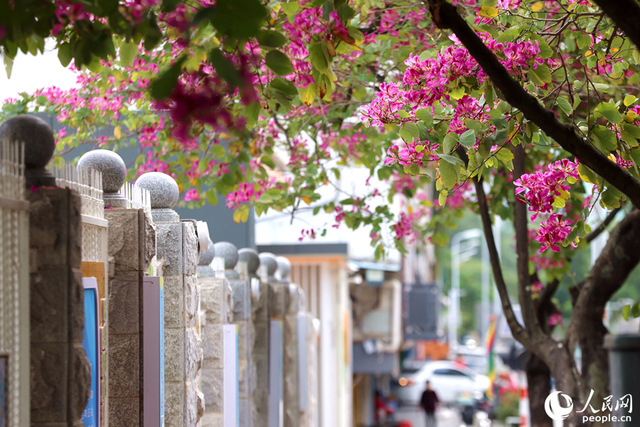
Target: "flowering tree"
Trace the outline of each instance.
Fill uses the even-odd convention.
[[[639,102],[636,97],[640,66],[638,19],[640,9],[634,0],[585,1],[458,0],[455,5],[439,0],[420,2],[405,0],[318,0],[300,1],[208,0],[30,1],[0,4],[0,43],[8,72],[17,50],[34,53],[43,49],[45,37],[55,38],[61,62],[78,70],[78,88],[64,91],[53,86],[3,103],[4,116],[34,111],[53,113],[65,127],[56,135],[59,154],[85,143],[117,149],[128,145],[140,148],[135,171],[164,171],[176,177],[188,205],[216,204],[221,193],[238,222],[247,220],[252,205],[259,216],[270,209],[296,214],[305,210],[333,213],[336,226],[368,227],[378,257],[393,243],[403,252],[408,241],[447,243],[443,228],[453,226],[464,210],[472,209],[482,218],[496,284],[512,334],[531,352],[529,376],[534,424],[550,425],[541,408],[552,373],[558,388],[584,404],[592,388],[600,402],[608,392],[607,353],[602,349],[604,303],[621,287],[640,255],[633,247],[640,236]],[[618,212],[625,217],[614,226],[607,244],[585,281],[570,287],[574,307],[564,339],[551,338],[552,326],[563,321],[551,299],[569,268],[574,248],[585,246],[609,226]],[[523,312],[523,325],[515,318],[490,225],[495,214],[515,223],[519,298]],[[370,172],[365,193],[351,194],[339,185],[346,167],[360,167]],[[592,230],[590,216],[596,204],[611,213]],[[342,199],[323,200],[320,195],[325,186],[345,195]],[[583,350],[582,374],[572,354],[577,345]],[[395,216],[389,205],[402,198],[403,211]],[[324,232],[321,227],[303,230],[302,238]]]

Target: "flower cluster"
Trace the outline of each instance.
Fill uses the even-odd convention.
[[[404,148],[402,148],[398,145],[394,144],[387,150],[387,157],[384,162],[384,165],[388,166],[397,163],[404,166],[409,166],[415,163],[421,165],[423,161],[438,161],[438,156],[434,153],[439,144],[435,143],[429,143],[429,141],[422,141],[417,138],[414,142],[406,144]]]
[[[523,174],[520,179],[513,181],[516,187],[515,194],[522,194],[526,202],[529,206],[529,210],[533,212],[532,220],[536,219],[540,213],[550,213],[554,211],[556,198],[568,200],[570,187],[566,182],[575,183],[578,177],[577,169],[578,165],[577,159],[573,162],[567,159],[563,159],[548,165],[545,171],[538,171],[532,174]],[[541,245],[540,254],[550,247],[555,252],[561,250],[557,244],[565,240],[570,233],[572,221],[562,219],[562,214],[552,213],[547,220],[542,222],[535,238]]]
[[[420,108],[432,108],[436,102],[443,100],[450,101],[448,85],[462,78],[475,77],[481,85],[488,77],[470,54],[467,49],[459,45],[451,45],[439,52],[435,58],[422,59],[418,56],[411,54],[405,62],[407,66],[402,79],[403,88],[394,83],[382,83],[373,101],[361,110],[363,120],[370,125],[375,126],[402,121],[416,121],[412,112]],[[544,59],[539,56],[540,49],[537,41],[498,42],[482,34],[487,45],[496,55],[509,72],[521,78],[525,69],[544,63]],[[480,106],[469,103],[460,109],[451,107],[455,110],[453,120],[460,120],[460,117],[473,117],[480,111]],[[408,117],[400,112],[408,113]]]
[[[550,248],[555,252],[560,252],[560,247],[556,244],[563,242],[568,236],[570,234],[572,221],[562,219],[562,215],[555,213],[550,215],[548,220],[542,222],[537,233],[536,239],[541,245],[540,253],[544,252],[546,249]]]
[[[558,313],[557,313],[550,315],[548,323],[549,326],[560,325],[564,324],[563,323],[562,318],[562,314]]]
[[[554,210],[553,204],[557,196],[567,200],[569,196],[568,192],[571,187],[564,182],[574,183],[578,177],[577,167],[578,163],[577,158],[574,163],[567,159],[563,159],[555,162],[548,166],[546,171],[538,171],[532,174],[528,174],[522,175],[520,179],[514,181],[516,188],[515,194],[523,194],[525,200],[529,206],[529,210],[533,212],[532,221],[537,218],[538,213],[548,213]]]

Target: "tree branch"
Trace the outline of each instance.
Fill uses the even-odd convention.
[[[517,261],[516,261],[518,281],[518,291],[519,301],[522,309],[525,326],[532,334],[537,334],[542,333],[535,311],[530,291],[531,287],[529,269],[529,240],[527,223],[528,219],[526,205],[516,201],[514,204],[514,224],[516,240],[516,247]],[[514,158],[513,163],[514,167],[513,174],[514,180],[518,179],[525,174],[525,152],[522,144],[513,148]]]
[[[597,5],[614,21],[616,25],[628,35],[636,46],[640,49],[640,7],[636,0],[617,0],[613,1],[609,0],[594,0]]]
[[[640,181],[627,171],[608,159],[604,154],[586,142],[574,131],[573,127],[562,123],[556,118],[553,112],[544,108],[535,97],[527,93],[517,81],[513,79],[509,73],[466,22],[458,13],[455,7],[450,4],[440,0],[429,0],[430,9],[435,23],[441,28],[450,28],[490,78],[495,86],[501,91],[507,102],[522,112],[526,118],[534,123],[563,148],[627,196],[636,207],[640,208]],[[633,17],[638,15],[629,14]]]
[[[599,226],[587,235],[585,239],[587,243],[591,242],[599,236],[613,220],[617,214],[621,210],[621,206],[610,211],[607,216]]]
[[[478,199],[479,211],[481,218],[491,266],[497,290],[499,294],[504,314],[513,336],[526,347],[529,340],[528,332],[520,324],[517,319],[513,310],[502,271],[499,257],[493,233],[489,210],[482,182],[476,175],[473,179],[473,181]],[[467,154],[462,146],[458,146],[456,152],[467,166],[469,161]]]

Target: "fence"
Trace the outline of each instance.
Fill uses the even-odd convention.
[[[29,203],[25,200],[24,155],[24,146],[3,141],[0,144],[0,424],[13,427],[29,425],[29,285],[28,256],[29,238],[28,214]]]

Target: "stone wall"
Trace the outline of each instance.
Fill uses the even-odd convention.
[[[30,299],[31,357],[31,426],[69,426],[82,427],[81,417],[89,397],[91,380],[89,362],[82,346],[84,322],[83,289],[81,278],[81,246],[80,197],[74,191],[66,189],[40,189],[28,191],[27,197],[30,203]]]
[[[198,246],[195,228],[193,222],[181,222],[178,214],[172,209],[178,201],[179,189],[174,179],[165,174],[153,172],[144,174],[136,181],[136,185],[150,191],[152,215],[157,231],[157,257],[163,266],[164,288],[165,374],[165,424],[169,427],[195,426],[204,412],[203,396],[199,389],[197,382],[202,360],[202,347],[197,329],[197,318],[199,302],[199,292],[196,275],[198,256]]]
[[[155,252],[155,227],[150,217],[141,209],[111,209],[105,211],[105,217],[109,222],[109,255],[112,259],[109,294],[109,425],[113,427],[128,427],[134,425],[143,425],[144,417],[142,393],[143,389],[143,374],[144,366],[142,338],[143,326],[143,277]]]

